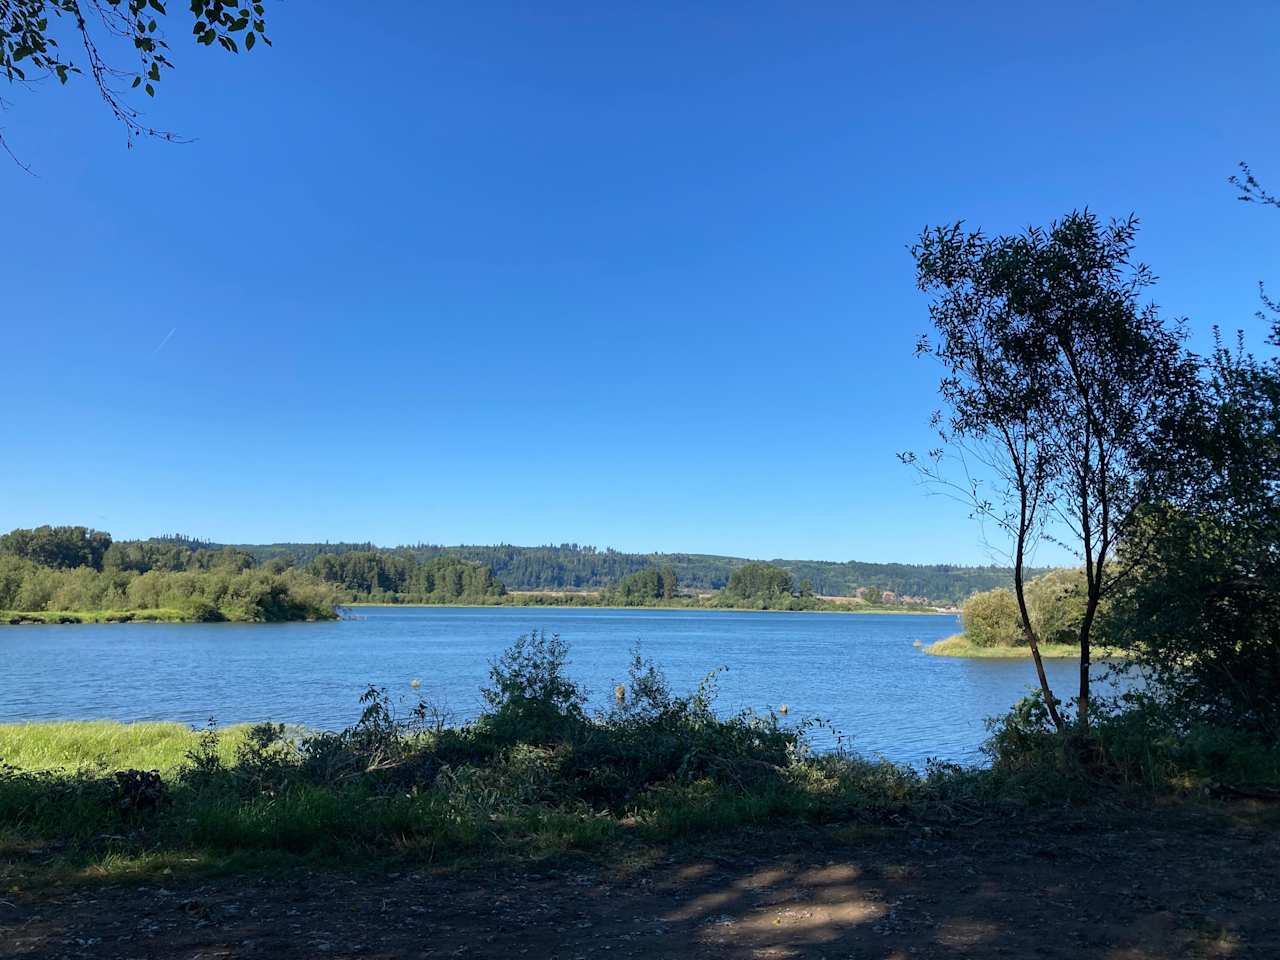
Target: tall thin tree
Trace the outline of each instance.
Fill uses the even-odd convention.
[[[1067,726],[1040,657],[1040,641],[1025,600],[1026,566],[1039,541],[1050,541],[1071,550],[1086,571],[1086,606],[1079,633],[1080,663],[1076,716],[1081,729],[1089,729],[1091,652],[1100,604],[1127,576],[1131,560],[1117,560],[1117,547],[1132,530],[1140,508],[1158,495],[1159,471],[1152,470],[1162,430],[1195,381],[1195,365],[1185,350],[1182,324],[1165,324],[1154,305],[1140,303],[1141,293],[1155,281],[1149,269],[1131,259],[1137,223],[1132,217],[1105,225],[1086,210],[1017,235],[990,238],[957,224],[926,230],[913,248],[919,288],[933,297],[929,310],[937,336],[921,339],[918,352],[936,357],[945,369],[940,391],[949,410],[934,417],[944,444],[925,459],[904,455],[930,481],[957,493],[1008,538],[1020,618],[1051,720],[1060,731]],[[958,479],[945,468],[949,452],[963,467]]]

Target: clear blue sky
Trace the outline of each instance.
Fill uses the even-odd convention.
[[[770,557],[969,562],[988,558],[963,509],[923,493],[893,454],[927,444],[938,371],[911,352],[928,321],[906,248],[923,225],[960,219],[1003,232],[1080,207],[1142,217],[1141,253],[1162,278],[1155,299],[1204,336],[1213,323],[1254,332],[1257,280],[1280,282],[1277,217],[1236,202],[1224,180],[1242,158],[1280,186],[1280,14],[1274,4],[1040,4],[426,4],[270,3],[271,48],[232,60],[170,31],[176,63],[148,117],[199,139],[188,146],[141,143],[132,150],[85,82],[6,92],[5,135],[39,178],[0,163],[3,191],[0,527],[78,521],[127,537],[177,531],[228,541],[563,542]]]

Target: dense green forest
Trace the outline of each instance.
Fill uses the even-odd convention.
[[[671,566],[649,568],[627,576],[617,583],[604,591],[604,599],[610,603],[623,606],[656,604],[673,601],[681,596],[679,580]]]
[[[215,549],[181,540],[114,543],[109,534],[77,526],[19,529],[0,537],[0,608],[7,620],[70,621],[84,619],[74,614],[91,613],[104,620],[157,619],[161,620],[262,622],[334,618],[339,595],[331,585],[277,561],[260,565],[252,556],[234,548]]]
[[[508,590],[525,591],[556,590],[599,590],[620,583],[625,577],[653,568],[669,568],[686,591],[716,591],[727,587],[734,570],[753,561],[744,558],[704,554],[674,553],[630,553],[570,543],[531,547],[507,545],[481,546],[473,545],[445,546],[420,543],[383,550],[368,543],[289,543],[236,545],[260,562],[281,561],[304,567],[321,555],[381,552],[415,557],[419,561],[447,555],[485,565]],[[1012,584],[1010,570],[995,566],[926,565],[774,559],[769,562],[787,571],[797,583],[808,581],[816,595],[850,597],[860,588],[891,592],[898,597],[922,598],[936,604],[957,605],[974,592]],[[218,543],[166,536],[155,541],[183,544],[192,549],[216,550],[223,547]]]
[[[349,599],[368,601],[390,600],[419,603],[478,603],[493,602],[507,594],[504,584],[495,578],[491,570],[483,564],[450,556],[441,556],[419,561],[412,553],[366,550],[332,554],[320,554],[308,563],[305,570],[322,581],[338,587]]]

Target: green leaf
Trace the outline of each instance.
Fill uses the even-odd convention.
[[[256,36],[253,32],[246,34],[245,43],[246,50],[251,50],[255,44]]]

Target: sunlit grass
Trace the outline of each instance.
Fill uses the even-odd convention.
[[[972,644],[964,634],[957,634],[922,648],[924,653],[937,656],[1001,659],[1028,659],[1032,656],[1028,645],[983,647]],[[1073,644],[1040,643],[1039,648],[1042,657],[1048,659],[1079,659],[1080,648]],[[1092,658],[1096,660],[1125,658],[1127,654],[1122,651],[1098,645],[1092,647]]]
[[[26,771],[74,771],[80,769],[120,770],[131,769],[154,769],[171,774],[184,762],[187,752],[195,748],[199,738],[199,731],[180,723],[164,722],[123,723],[114,721],[67,721],[61,722],[0,724],[0,762]],[[223,760],[230,763],[247,725],[220,729],[218,751]]]
[[[1030,658],[1031,654],[1029,647],[1020,645],[1015,647],[1001,646],[984,647],[973,644],[962,634],[957,634],[934,643],[923,648],[924,653],[937,656],[1002,659],[1015,659]],[[1041,656],[1049,659],[1079,658],[1080,650],[1078,646],[1066,644],[1041,643],[1040,648]]]

